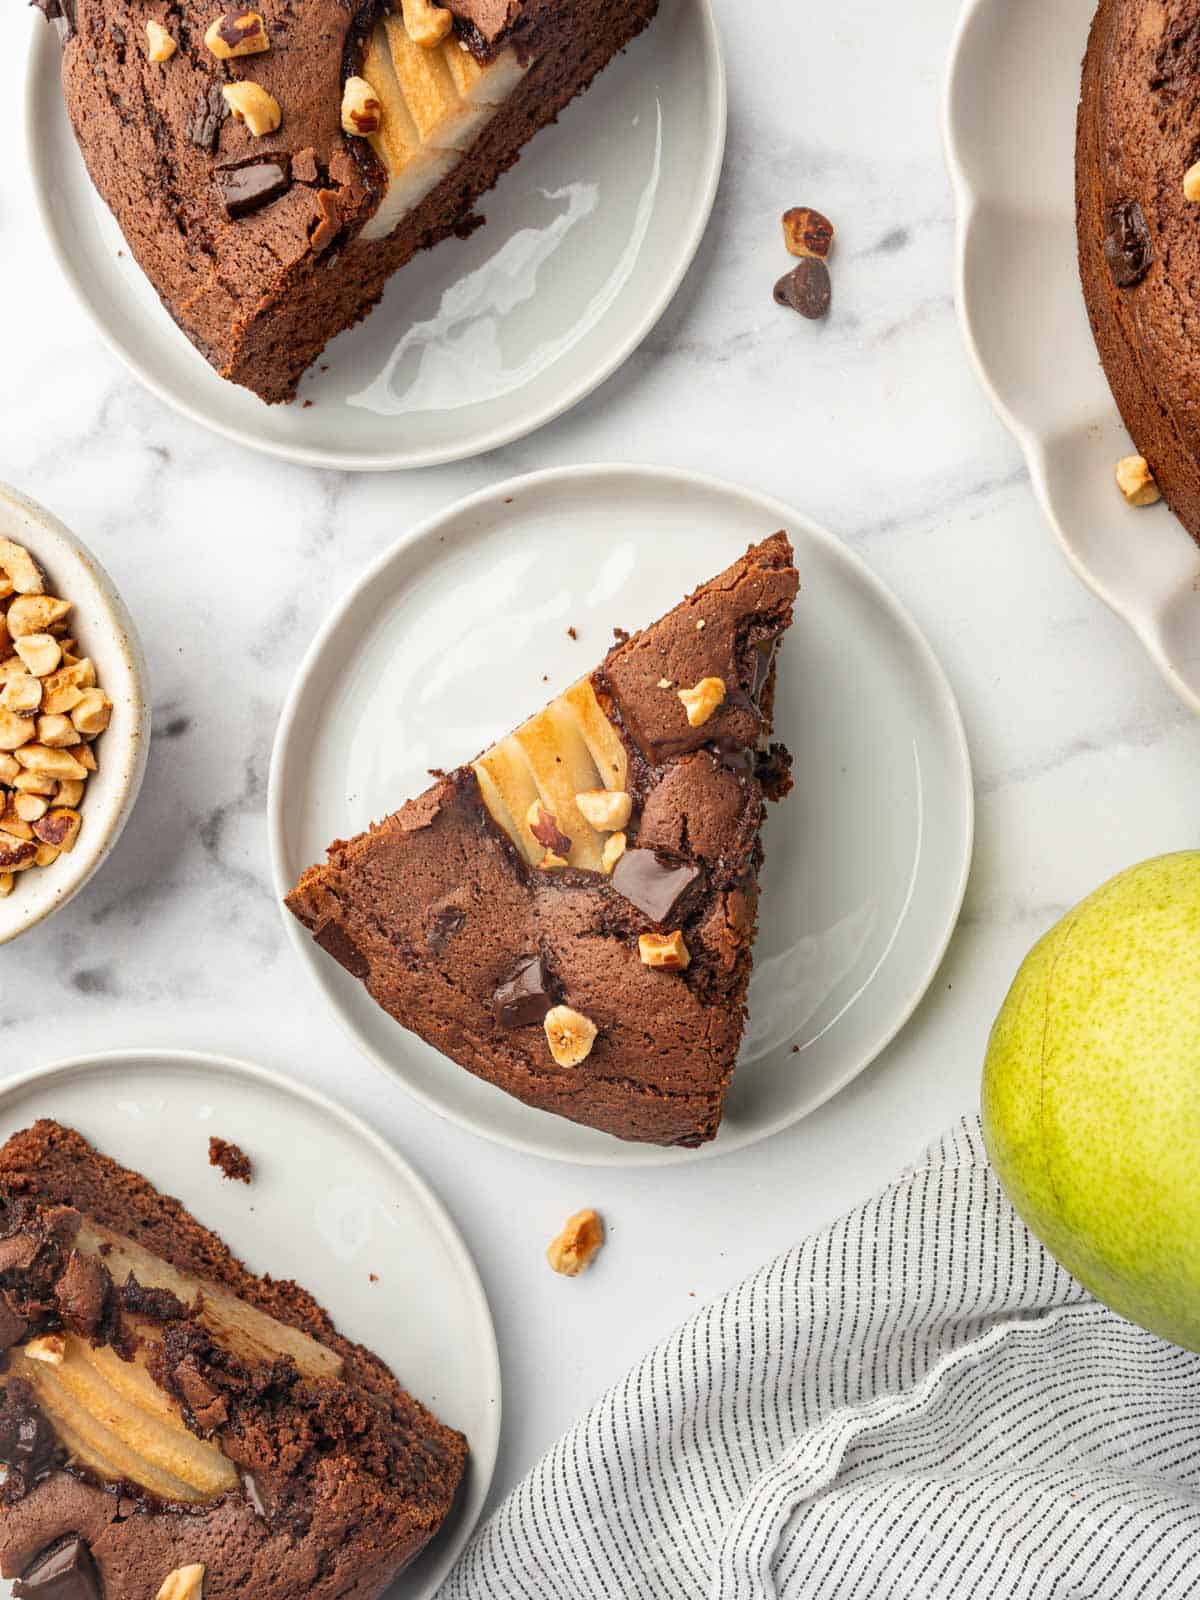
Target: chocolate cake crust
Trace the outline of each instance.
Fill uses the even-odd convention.
[[[1196,295],[1200,209],[1184,197],[1183,178],[1200,153],[1200,18],[1191,0],[1101,0],[1092,25],[1084,64],[1077,126],[1076,199],[1079,265],[1087,309],[1101,360],[1123,420],[1170,506],[1194,538],[1200,539],[1200,415],[1195,402],[1200,344],[1200,300]]]
[[[591,678],[595,695],[626,747],[632,808],[624,853],[610,876],[571,867],[547,872],[527,864],[492,819],[472,766],[453,771],[366,834],[331,845],[327,864],[309,868],[287,899],[288,908],[393,1017],[472,1072],[527,1103],[629,1140],[693,1146],[715,1137],[741,1036],[758,902],[759,833],[766,803],[790,787],[787,752],[766,745],[772,722],[776,644],[790,623],[798,581],[787,537],[777,533],[650,628],[618,644]],[[564,1004],[596,1024],[598,1036],[585,1060],[566,1070],[549,1054],[542,1024],[550,1007]],[[726,684],[725,700],[703,724],[691,727],[677,688],[709,676]],[[662,971],[641,958],[640,936],[682,933],[691,962],[684,971]]]
[[[0,1153],[0,1301],[7,1314],[5,1347],[25,1347],[29,1338],[62,1332],[131,1359],[130,1332],[149,1320],[162,1340],[152,1365],[165,1394],[175,1398],[196,1438],[216,1439],[241,1476],[241,1487],[206,1504],[175,1505],[121,1483],[102,1483],[70,1462],[21,1382],[7,1379],[0,1394],[0,1451],[9,1468],[0,1523],[0,1573],[18,1577],[59,1540],[82,1538],[101,1578],[103,1600],[147,1600],[170,1571],[202,1563],[205,1600],[228,1600],[251,1593],[263,1600],[335,1600],[351,1592],[373,1600],[436,1532],[448,1513],[465,1468],[466,1442],[407,1394],[376,1355],[340,1337],[326,1312],[297,1284],[254,1275],[177,1202],[91,1148],[79,1134],[48,1121],[10,1137]],[[283,1359],[259,1371],[221,1349],[174,1295],[117,1282],[101,1261],[72,1248],[82,1220],[130,1239],[179,1271],[222,1289],[317,1342],[336,1364],[337,1380],[305,1376]],[[24,1455],[14,1441],[32,1440]]]

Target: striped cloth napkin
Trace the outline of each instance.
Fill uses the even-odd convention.
[[[1164,1343],[1100,1307],[1051,1259],[1016,1217],[988,1166],[977,1120],[960,1124],[876,1199],[760,1270],[657,1347],[547,1454],[476,1536],[444,1585],[439,1600],[697,1600],[927,1600],[1014,1600],[1132,1600],[1200,1596],[1200,1357]]]

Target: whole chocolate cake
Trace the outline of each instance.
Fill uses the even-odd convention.
[[[16,1600],[161,1600],[374,1600],[442,1525],[464,1473],[467,1443],[406,1393],[378,1357],[339,1336],[326,1313],[296,1284],[253,1275],[178,1203],[96,1151],[76,1132],[45,1120],[11,1137],[0,1151],[0,1465],[0,1574],[16,1579]]]
[[[253,0],[253,6],[224,11],[212,0],[36,0],[61,28],[65,100],[89,173],[168,311],[220,374],[273,402],[292,399],[300,376],[332,337],[361,318],[379,298],[388,277],[419,250],[474,225],[473,204],[517,158],[523,144],[559,112],[653,16],[658,0],[396,0],[397,10],[381,9],[380,0]]]
[[[1200,341],[1200,172],[1192,172],[1200,158],[1200,12],[1192,0],[1101,0],[1092,26],[1084,66],[1077,130],[1076,197],[1080,270],[1089,314],[1104,369],[1126,426],[1172,508],[1193,536],[1200,540],[1200,422],[1194,373]]]
[[[771,744],[777,647],[790,622],[798,581],[789,541],[782,532],[764,541],[644,632],[621,639],[600,667],[475,761],[449,774],[370,831],[330,846],[328,863],[308,869],[286,901],[293,912],[387,1012],[458,1063],[527,1103],[630,1140],[693,1146],[715,1137],[742,1034],[756,923],[764,802],[788,791],[790,757]]]

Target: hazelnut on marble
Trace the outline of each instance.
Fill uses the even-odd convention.
[[[176,53],[178,46],[171,34],[158,22],[152,19],[146,22],[147,41],[148,45],[147,54],[149,60],[154,63],[162,63],[168,60]]]
[[[827,259],[832,247],[834,235],[833,225],[823,214],[808,207],[794,207],[783,214],[782,223],[786,247],[792,255],[803,258]]]
[[[405,29],[413,43],[426,48],[435,48],[447,38],[453,27],[453,14],[447,9],[432,3],[432,0],[402,0],[402,13]]]
[[[572,1277],[577,1276],[590,1265],[605,1242],[604,1224],[595,1209],[587,1209],[578,1212],[570,1217],[562,1230],[546,1250],[547,1261],[556,1273]]]
[[[690,727],[698,727],[707,722],[724,701],[726,693],[725,681],[717,677],[707,677],[691,688],[677,690],[678,696],[684,706]]]
[[[552,1007],[545,1017],[543,1027],[552,1056],[559,1066],[569,1068],[581,1064],[590,1053],[599,1030],[589,1018],[565,1005]]]
[[[260,12],[243,9],[223,13],[211,23],[204,36],[204,42],[213,55],[224,60],[267,51],[271,47],[263,16]]]
[[[575,797],[577,807],[584,819],[598,831],[609,832],[621,829],[629,822],[632,811],[632,799],[626,791],[601,789],[579,792]]]
[[[1147,461],[1142,455],[1132,455],[1119,461],[1116,468],[1116,479],[1123,496],[1129,504],[1139,507],[1144,507],[1156,503],[1161,497],[1161,493]]]
[[[382,124],[383,116],[382,104],[370,83],[362,77],[353,76],[347,79],[343,92],[341,111],[341,125],[344,132],[349,136],[364,137],[378,131]]]
[[[222,95],[232,115],[237,121],[242,122],[254,137],[261,137],[276,131],[282,122],[282,114],[278,103],[273,96],[258,83],[248,79],[225,85],[222,89]]]

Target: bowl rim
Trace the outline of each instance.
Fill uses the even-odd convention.
[[[145,775],[150,743],[149,676],[143,649],[131,615],[106,569],[87,545],[52,512],[15,487],[0,480],[0,530],[27,546],[63,595],[77,607],[87,630],[105,629],[115,643],[120,664],[118,681],[108,676],[104,686],[111,698],[128,706],[130,721],[127,737],[110,741],[112,729],[104,735],[105,775],[116,768],[115,784],[107,800],[107,815],[95,819],[94,825],[81,831],[80,842],[68,856],[59,858],[41,893],[30,897],[24,916],[16,911],[24,885],[19,881],[10,898],[0,902],[0,946],[27,932],[74,898],[103,863],[118,840],[137,799]],[[79,599],[80,589],[88,591],[85,599]]]

